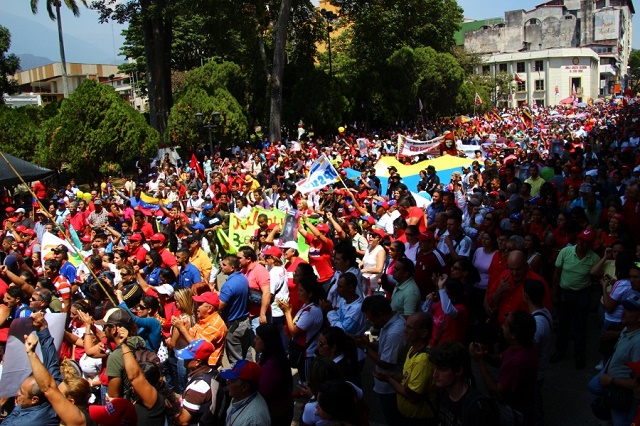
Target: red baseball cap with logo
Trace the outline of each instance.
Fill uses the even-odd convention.
[[[193,300],[199,303],[207,303],[217,308],[219,305],[219,298],[217,294],[212,292],[204,292],[204,293],[198,296],[193,296]]]

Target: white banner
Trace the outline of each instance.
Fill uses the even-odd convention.
[[[338,181],[338,174],[328,158],[323,153],[312,165],[308,177],[299,181],[296,185],[299,192],[303,195],[316,190],[319,190],[328,185]]]
[[[445,137],[440,136],[428,141],[423,141],[412,139],[402,135],[398,135],[398,149],[397,156],[414,156],[427,153],[436,149],[440,146],[441,140]]]
[[[82,264],[83,259],[78,253],[76,248],[74,247],[66,241],[51,233],[45,232],[43,235],[41,247],[41,261],[43,265],[46,260],[56,258],[52,250],[59,245],[63,245],[67,247],[68,251],[68,260],[76,267]]]

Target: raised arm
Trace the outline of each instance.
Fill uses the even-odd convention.
[[[36,355],[35,351],[39,338],[32,334],[25,337],[25,348],[33,374],[34,379],[60,419],[63,424],[86,425],[86,417],[79,408],[60,391],[54,378]],[[46,339],[42,343],[41,348],[44,356],[45,349],[45,345],[53,344],[52,338],[50,344]]]
[[[144,406],[150,409],[154,406],[157,400],[158,396],[157,390],[147,381],[139,365],[134,356],[133,349],[126,344],[128,336],[128,329],[119,326],[116,338],[116,344],[121,345],[123,360],[127,377],[136,393],[140,398]]]

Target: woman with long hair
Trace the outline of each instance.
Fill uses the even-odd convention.
[[[127,310],[138,327],[138,335],[145,340],[146,348],[152,351],[157,352],[160,347],[162,336],[161,330],[163,325],[158,317],[159,303],[158,299],[152,296],[143,296],[137,306],[131,311],[124,302],[121,290],[117,290],[116,295],[118,299],[119,306]]]
[[[146,266],[143,269],[140,274],[140,275],[148,286],[156,286],[160,284],[160,274],[162,262],[162,259],[160,255],[157,251],[152,249],[146,254],[145,261]],[[144,288],[139,277],[140,286]]]
[[[368,283],[367,288],[367,295],[369,296],[380,287],[380,279],[383,272],[386,258],[386,252],[382,244],[382,241],[385,236],[385,232],[380,229],[376,229],[372,228],[368,234],[368,239],[369,245],[366,250],[360,266],[363,276]]]
[[[193,294],[190,288],[180,288],[174,294],[174,298],[176,306],[176,310],[173,315],[181,319],[190,329],[197,321],[196,315],[197,307],[193,299]],[[186,387],[188,374],[186,366],[183,360],[178,359],[174,356],[170,356],[169,363],[175,363],[176,367],[177,389],[183,389]],[[171,326],[171,334],[168,340],[168,346],[176,350],[185,348],[189,343],[182,335],[176,327]]]
[[[324,291],[318,283],[314,270],[309,264],[300,264],[294,274],[294,279],[299,279],[298,290],[298,296],[303,305],[296,315],[292,318],[291,305],[287,302],[279,300],[277,304],[284,313],[286,324],[285,329],[291,337],[289,348],[289,357],[295,356],[293,350],[300,352],[299,358],[291,361],[296,364],[302,382],[306,380],[308,368],[317,348],[317,340],[324,320],[322,311],[319,302],[326,297]]]
[[[529,267],[532,270],[537,274],[540,274],[541,270],[542,263],[541,244],[538,234],[534,233],[530,233],[524,237],[524,243],[525,253]]]
[[[261,372],[258,387],[258,391],[265,399],[269,408],[272,426],[289,426],[293,418],[294,401],[291,395],[292,387],[292,377],[290,365],[280,335],[280,330],[273,324],[268,323],[259,326],[256,331],[256,336],[254,341],[256,352],[261,354],[258,363],[261,367]]]

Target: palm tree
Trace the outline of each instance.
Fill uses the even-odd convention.
[[[50,0],[46,0],[46,6],[50,19],[57,21],[60,53],[62,68],[62,81],[64,98],[68,98],[69,94],[68,83],[68,79],[66,67],[66,63],[62,30],[61,16],[60,12],[62,1],[64,1],[65,5],[71,10],[74,16],[80,16],[80,11],[76,0]],[[38,10],[38,4],[39,0],[31,0],[30,2],[33,15],[36,14]],[[86,0],[79,0],[86,7],[88,7]]]

